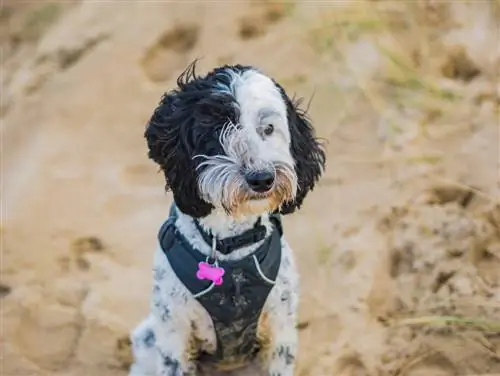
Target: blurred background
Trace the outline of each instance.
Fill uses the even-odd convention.
[[[285,219],[285,232],[295,251],[301,275],[300,348],[297,376],[439,376],[500,374],[500,224],[499,145],[500,1],[271,1],[63,0],[3,0],[0,12],[1,74],[2,227],[1,232],[2,375],[110,376],[126,375],[130,359],[128,333],[148,311],[152,258],[158,228],[167,215],[171,197],[155,164],[148,160],[143,128],[163,93],[174,87],[176,78],[193,59],[199,58],[199,74],[220,65],[238,63],[258,66],[284,86],[290,95],[304,96],[319,136],[328,141],[328,169],[301,211]]]

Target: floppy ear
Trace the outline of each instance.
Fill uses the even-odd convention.
[[[292,100],[281,90],[287,106],[287,111],[289,127],[291,138],[290,150],[295,163],[295,171],[297,175],[298,188],[296,198],[292,201],[285,202],[280,209],[280,213],[284,215],[292,213],[297,209],[299,209],[308,193],[312,190],[322,174],[325,168],[326,158],[324,147],[318,138],[315,137],[315,132],[306,112],[300,108],[301,100]]]
[[[163,96],[160,103],[154,112],[146,128],[145,136],[149,150],[148,156],[160,166],[164,173],[166,181],[166,190],[172,190],[176,205],[182,212],[196,218],[208,215],[214,207],[202,199],[199,193],[195,165],[192,159],[193,154],[189,147],[190,133],[193,128],[193,117],[189,110],[189,101],[180,97],[178,91],[173,91]]]

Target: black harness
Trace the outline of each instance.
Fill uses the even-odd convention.
[[[217,250],[225,254],[242,247],[264,239],[263,243],[255,252],[237,261],[218,261],[218,266],[224,269],[223,283],[218,286],[207,280],[200,280],[195,276],[199,263],[207,261],[207,256],[192,247],[185,237],[174,226],[176,218],[175,206],[172,206],[169,217],[159,230],[159,241],[162,249],[177,276],[209,314],[213,321],[217,342],[216,352],[212,354],[203,352],[199,354],[199,361],[220,365],[240,363],[254,358],[260,348],[257,338],[257,327],[261,312],[278,274],[281,262],[281,244],[282,228],[280,216],[276,214],[269,216],[275,228],[269,236],[265,239],[266,229],[258,220],[254,228],[238,236],[217,241]],[[198,229],[208,244],[212,244],[212,237],[197,224]]]

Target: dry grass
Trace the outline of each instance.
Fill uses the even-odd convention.
[[[500,333],[500,321],[491,321],[478,318],[467,318],[452,316],[422,316],[420,317],[414,317],[396,320],[396,325],[401,325],[412,326],[416,325],[429,326],[447,326],[468,327],[483,332],[492,333],[490,332]]]

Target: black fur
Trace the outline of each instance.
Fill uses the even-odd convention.
[[[283,88],[276,81],[275,83],[280,90],[287,107],[287,112],[291,141],[290,147],[293,159],[295,160],[295,170],[297,175],[298,187],[295,200],[284,203],[281,208],[280,213],[284,215],[293,213],[296,209],[300,209],[303,202],[308,193],[312,190],[319,179],[325,167],[326,161],[326,156],[323,144],[315,136],[315,131],[307,114],[307,111],[301,108],[301,100],[290,99]]]
[[[295,355],[294,355],[289,347],[281,345],[280,347],[279,345],[277,352],[277,356],[283,359],[284,359],[286,365],[290,365],[294,363],[295,359]]]
[[[231,67],[225,66],[216,69],[203,78],[196,75],[196,60],[180,76],[177,81],[178,88],[169,92],[164,95],[150,120],[145,133],[149,149],[149,157],[159,164],[164,173],[166,180],[166,190],[172,189],[177,207],[184,213],[196,218],[203,217],[209,214],[213,208],[211,204],[201,199],[196,181],[197,177],[197,162],[192,159],[196,154],[215,155],[224,153],[219,142],[219,136],[224,124],[230,120],[236,124],[239,114],[236,100],[229,89],[231,78],[226,72],[230,69],[236,72],[246,70],[250,67],[237,66]]]
[[[196,154],[215,155],[225,154],[219,142],[219,137],[224,125],[229,121],[238,125],[239,111],[238,104],[230,88],[232,79],[231,74],[245,72],[253,67],[239,65],[231,66],[227,65],[217,68],[204,77],[196,76],[196,60],[180,75],[177,81],[178,88],[165,94],[153,114],[145,131],[145,135],[149,149],[149,157],[159,164],[165,176],[167,190],[172,190],[177,207],[186,214],[196,218],[207,216],[213,208],[212,204],[203,200],[200,195],[197,182],[198,172],[196,168],[199,162],[192,159]],[[277,84],[288,107],[288,117],[292,139],[291,151],[296,163],[296,171],[298,178],[298,193],[296,199],[283,205],[282,214],[288,214],[299,208],[308,192],[313,188],[325,164],[325,153],[315,138],[313,129],[305,113],[298,108],[298,104],[289,99],[282,87]]]
[[[143,339],[144,345],[149,348],[153,347],[155,345],[156,339],[155,332],[151,330],[147,330],[146,334]]]

